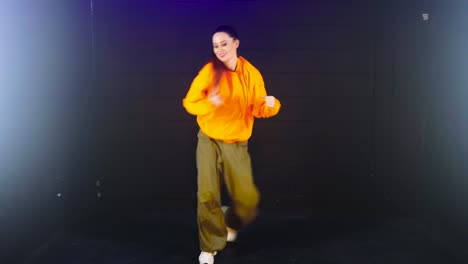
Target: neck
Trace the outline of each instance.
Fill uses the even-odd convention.
[[[228,61],[225,65],[228,69],[234,71],[236,68],[237,63],[238,59],[236,55],[232,60]]]

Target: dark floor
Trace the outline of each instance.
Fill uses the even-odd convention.
[[[438,224],[423,219],[403,218],[368,219],[360,218],[313,218],[291,213],[287,215],[263,212],[254,224],[241,233],[237,242],[230,245],[216,257],[215,263],[301,263],[346,264],[350,263],[409,264],[422,263],[427,264],[438,263],[443,264],[468,263],[468,239],[451,226]],[[100,264],[198,263],[197,258],[199,254],[195,219],[193,214],[180,214],[153,215],[142,217],[101,217],[78,222],[75,226],[68,227],[45,245],[29,257],[27,264]]]

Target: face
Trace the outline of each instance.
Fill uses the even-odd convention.
[[[222,62],[226,64],[227,64],[231,61],[235,60],[237,57],[237,49],[239,46],[239,40],[235,40],[228,34],[224,32],[218,32],[214,34],[212,39],[213,43],[213,50],[218,59]]]

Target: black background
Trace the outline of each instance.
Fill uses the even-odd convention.
[[[467,219],[467,108],[463,99],[468,97],[466,86],[467,41],[462,1],[355,1],[268,1],[264,0],[238,1],[94,1],[92,8],[89,1],[68,2],[45,0],[32,3],[25,1],[8,1],[1,5],[6,36],[2,46],[4,82],[2,86],[2,129],[0,207],[2,258],[26,253],[49,238],[64,225],[81,218],[98,217],[103,212],[121,215],[148,213],[170,209],[192,210],[196,204],[195,146],[197,128],[195,118],[186,113],[181,102],[198,70],[208,60],[211,53],[211,33],[219,24],[231,24],[238,29],[241,42],[239,54],[251,62],[262,72],[268,93],[277,97],[284,105],[279,115],[270,119],[256,121],[249,147],[253,161],[255,180],[262,194],[261,208],[273,210],[298,210],[315,215],[426,216],[460,224]],[[423,13],[429,13],[429,20],[423,20]]]

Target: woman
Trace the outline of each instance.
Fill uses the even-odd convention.
[[[214,255],[225,247],[227,242],[233,242],[237,235],[237,231],[244,227],[255,218],[257,206],[259,201],[259,194],[253,180],[250,156],[247,149],[248,140],[252,133],[254,118],[266,118],[276,115],[279,111],[281,104],[275,97],[267,95],[261,73],[243,57],[236,55],[240,42],[236,29],[229,26],[220,26],[215,31],[212,37],[213,47],[213,57],[199,72],[193,81],[189,90],[183,101],[183,105],[188,113],[197,116],[197,122],[200,128],[196,156],[198,178],[197,211],[197,218],[201,253],[199,257],[200,264],[214,264]],[[221,176],[233,204],[224,214],[221,204],[221,193],[220,188]]]

